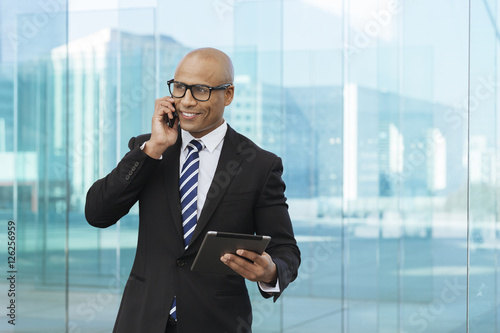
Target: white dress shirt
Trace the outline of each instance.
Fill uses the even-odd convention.
[[[182,129],[181,130],[181,136],[182,140],[181,147],[179,172],[180,172],[189,152],[187,145],[194,139],[203,143],[206,147],[199,152],[198,194],[197,201],[197,213],[198,219],[204,205],[208,191],[214,177],[227,129],[227,124],[224,120],[223,124],[199,139],[194,138],[190,133]]]

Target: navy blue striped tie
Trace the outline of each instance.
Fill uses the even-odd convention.
[[[199,162],[199,152],[204,148],[202,143],[196,140],[192,140],[187,146],[189,150],[187,158],[183,165],[179,181],[183,225],[184,241],[185,248],[187,248],[197,223],[197,194],[198,184]]]
[[[182,167],[179,182],[180,195],[182,214],[184,241],[185,250],[187,249],[197,222],[197,194],[198,184],[199,162],[199,153],[204,147],[202,142],[195,140],[191,140],[187,147],[189,149],[187,158]],[[176,299],[174,299],[170,315],[176,320]]]

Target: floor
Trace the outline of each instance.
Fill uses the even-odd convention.
[[[253,332],[258,333],[307,333],[311,332],[380,333],[466,333],[466,315],[469,310],[469,333],[500,333],[500,311],[497,300],[500,295],[496,288],[500,283],[495,273],[496,247],[483,246],[471,249],[468,299],[466,290],[467,268],[465,261],[466,245],[463,239],[417,238],[404,240],[363,237],[355,238],[343,247],[349,251],[348,255],[341,250],[338,229],[327,230],[315,230],[316,236],[300,236],[308,233],[298,230],[298,239],[302,254],[302,263],[298,279],[290,285],[283,296],[275,303],[260,296],[254,283],[248,283],[253,305]],[[60,287],[65,285],[65,261],[62,240],[51,243],[52,248],[42,255],[33,250],[29,256],[19,255],[19,281],[16,287],[16,326],[8,324],[6,315],[1,316],[0,333],[111,333],[125,279],[118,280],[113,275],[117,263],[116,241],[121,244],[119,265],[122,277],[126,277],[133,259],[136,230],[130,231],[122,229],[118,238],[112,233],[95,235],[94,231],[79,230],[70,236],[70,288],[67,293]],[[8,285],[5,278],[0,284],[0,307],[6,310]],[[47,281],[37,281],[42,266],[36,257],[50,261],[50,270],[45,273]],[[63,235],[55,235],[53,239],[62,239]]]
[[[365,301],[351,301],[343,312],[340,300],[302,297],[285,296],[284,301],[274,302],[254,297],[253,306],[253,329],[255,333],[285,332],[290,333],[325,332],[344,332],[375,332],[384,333],[407,332],[452,333],[465,332],[465,322],[457,325],[457,316],[463,318],[463,304],[448,304],[442,309],[437,302],[426,304],[416,304],[408,303],[403,305],[389,302],[385,303]],[[8,325],[5,316],[0,324],[0,332],[33,333],[54,333],[65,332],[64,324],[65,320],[65,295],[64,291],[48,290],[29,290],[29,287],[18,286],[19,296],[16,302],[16,326]],[[97,291],[71,291],[69,295],[69,312],[68,333],[107,333],[111,331],[121,295],[102,289]],[[486,313],[476,321],[477,333],[496,332],[492,328],[496,317]],[[398,322],[398,318],[412,318],[414,326]],[[423,308],[428,310],[426,316],[417,316]],[[6,290],[7,285],[0,283],[0,290]],[[405,326],[410,329],[400,329]],[[401,313],[403,308],[406,314]]]

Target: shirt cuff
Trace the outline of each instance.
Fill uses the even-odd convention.
[[[146,143],[145,141],[140,147],[141,150],[144,150]],[[163,156],[161,155],[158,159],[158,160],[162,160]]]
[[[274,286],[264,282],[259,281],[258,284],[259,288],[263,291],[270,294],[280,292],[279,283],[279,279],[277,279],[277,281],[275,285]]]

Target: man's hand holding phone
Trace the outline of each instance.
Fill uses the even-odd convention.
[[[151,139],[145,143],[144,152],[151,157],[157,159],[162,155],[165,150],[176,142],[178,134],[178,125],[179,121],[177,117],[173,98],[169,96],[166,96],[155,100],[155,109],[152,121]],[[169,121],[170,123],[173,126],[169,126]]]

